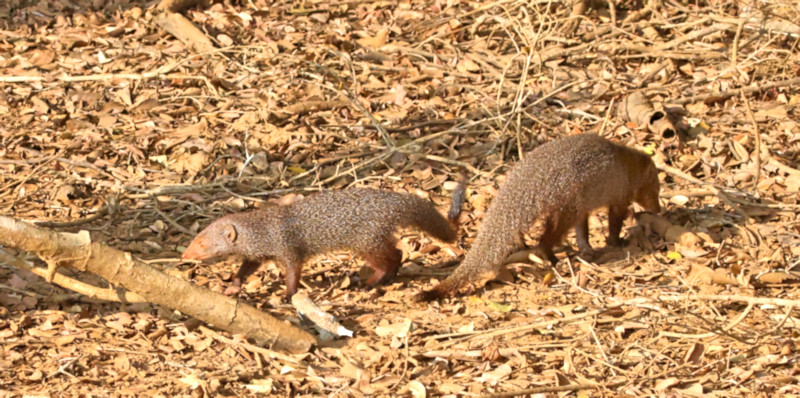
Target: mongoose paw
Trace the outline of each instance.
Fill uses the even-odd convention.
[[[239,286],[231,285],[224,290],[223,294],[226,296],[230,296],[237,295],[240,291],[241,290]]]

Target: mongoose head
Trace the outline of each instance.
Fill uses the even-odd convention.
[[[658,176],[658,171],[651,159],[645,156],[640,175],[634,191],[634,201],[648,211],[655,213],[659,213],[661,209],[659,201],[660,184]]]
[[[196,236],[180,257],[185,260],[205,260],[210,258],[232,254],[239,254],[242,252],[241,247],[243,239],[239,230],[242,224],[235,215],[221,218],[213,222]]]
[[[215,221],[197,235],[180,257],[184,259],[203,260],[219,256],[237,253],[238,239],[238,233],[236,223],[229,217],[224,217]]]
[[[238,255],[252,259],[266,258],[275,255],[274,250],[279,249],[283,243],[280,239],[281,226],[284,222],[280,211],[286,206],[268,205],[259,210],[229,215],[216,220],[198,234],[183,253],[181,259],[203,260],[226,255]]]

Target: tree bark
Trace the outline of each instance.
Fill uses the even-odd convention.
[[[53,270],[58,266],[68,266],[101,276],[114,285],[124,287],[152,303],[178,310],[229,332],[243,334],[259,345],[296,353],[307,352],[316,341],[310,334],[286,322],[281,321],[233,298],[217,294],[187,281],[161,272],[139,260],[133,258],[130,254],[90,240],[85,230],[78,234],[53,232],[9,217],[0,217],[0,245],[21,249],[39,255]]]

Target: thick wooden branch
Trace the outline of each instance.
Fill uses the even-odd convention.
[[[148,301],[129,291],[119,292],[112,288],[102,288],[73,279],[61,274],[55,274],[52,282],[57,285],[91,298],[108,301],[132,303],[146,302]],[[48,272],[45,268],[38,267],[24,260],[10,254],[4,250],[0,249],[0,263],[4,263],[18,268],[27,270],[43,278],[48,278]]]
[[[134,258],[130,254],[87,239],[87,234],[60,233],[36,227],[30,224],[7,217],[0,217],[0,244],[34,253],[52,266],[68,266],[101,276],[114,285],[124,287],[152,303],[178,310],[229,332],[243,334],[260,345],[296,353],[307,352],[316,340],[308,333],[288,323],[280,321],[248,305],[239,302],[235,299],[218,294],[179,278],[165,274]]]

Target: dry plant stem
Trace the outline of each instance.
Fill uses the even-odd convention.
[[[740,24],[749,31],[753,31],[759,33],[768,33],[772,35],[781,35],[796,38],[800,37],[800,30],[799,26],[787,21],[780,21],[780,18],[766,18],[762,15],[758,17],[732,18],[728,18],[718,15],[710,15],[709,18],[714,21],[729,24],[728,30],[732,30],[734,25],[739,29]]]
[[[646,76],[642,79],[638,86],[640,89],[645,87],[649,81],[654,78],[654,77],[673,62],[669,60],[666,60],[661,63],[652,71]]]
[[[70,221],[63,222],[45,221],[35,222],[34,224],[39,227],[48,228],[61,228],[72,227],[82,225],[96,220],[106,215],[108,211],[108,205],[104,205],[99,209],[92,215],[88,217],[81,219]]]
[[[678,338],[696,339],[709,338],[719,334],[715,332],[711,332],[700,334],[686,334],[661,331],[658,336]],[[727,332],[743,321],[753,308],[755,304],[750,302],[744,311],[735,319],[730,323],[721,329],[723,332]]]
[[[583,42],[591,44],[598,38],[608,34],[612,34],[612,37],[623,34],[623,31],[619,30],[615,30],[613,26],[606,25],[598,29],[583,36]],[[655,1],[649,1],[648,5],[637,11],[630,14],[623,20],[623,24],[633,24],[639,21],[651,13],[655,6]],[[649,22],[643,21],[643,27],[651,24]]]
[[[743,19],[739,21],[739,22],[731,49],[731,65],[733,69],[737,68],[738,64],[738,51],[741,34],[744,26],[745,20]]]
[[[484,173],[470,164],[460,161],[442,157],[440,156],[432,155],[421,153],[414,151],[404,150],[399,152],[409,155],[416,156],[420,156],[424,158],[429,160],[460,167],[469,170],[471,174],[476,175],[483,175]]]
[[[748,94],[768,89],[793,85],[800,83],[800,78],[796,78],[780,81],[772,82],[754,86],[736,89],[733,89],[715,93],[692,96],[669,102],[672,104],[681,105],[714,99],[726,99],[737,95]]]
[[[275,351],[260,347],[241,341],[238,342],[233,339],[228,338],[209,328],[201,325],[199,328],[202,332],[211,336],[222,343],[234,346],[238,345],[249,351],[267,356],[274,359],[277,359],[294,364],[298,364],[301,363],[297,359]]]
[[[61,274],[56,273],[53,278],[53,283],[60,286],[91,298],[102,300],[115,302],[138,303],[147,302],[147,300],[132,292],[119,292],[111,288],[104,289],[71,278]],[[35,266],[27,261],[12,255],[4,250],[0,249],[0,262],[22,269],[27,270],[43,278],[47,278],[47,269]]]
[[[522,395],[530,395],[551,392],[570,391],[574,391],[600,389],[610,390],[616,388],[635,382],[642,384],[650,381],[659,379],[670,374],[673,374],[691,364],[688,362],[672,369],[668,369],[656,375],[647,377],[643,380],[636,379],[629,381],[623,381],[604,385],[600,384],[572,384],[567,386],[530,388],[522,390],[504,392],[492,394],[482,395],[481,397],[501,398],[510,397],[514,397]]]
[[[551,326],[559,324],[568,323],[599,315],[607,310],[604,308],[581,314],[545,321],[503,329],[499,329],[487,331],[479,331],[451,334],[452,335],[466,335],[465,340],[477,338],[487,339],[502,335],[519,333]],[[441,343],[441,347],[445,347],[460,342],[459,338]],[[441,338],[441,336],[434,336],[431,338]]]
[[[560,392],[575,391],[595,389],[611,389],[619,387],[626,384],[624,381],[607,385],[589,384],[576,384],[563,386],[549,387],[542,387],[519,390],[507,392],[481,395],[482,398],[505,398],[526,395],[541,394],[553,392]]]
[[[151,72],[141,73],[99,74],[74,76],[62,75],[53,77],[49,76],[0,76],[0,82],[5,83],[19,83],[40,82],[52,80],[68,83],[92,81],[125,80],[148,80],[152,79],[167,80],[183,79],[184,80],[202,80],[209,84],[208,80],[205,76],[181,74],[166,74],[160,70]]]
[[[762,164],[761,159],[761,138],[756,121],[753,114],[749,100],[743,93],[741,96],[746,108],[747,113],[751,124],[755,141],[755,163],[756,171],[753,188],[753,192],[758,198],[758,186],[760,178]]]
[[[117,177],[116,177],[97,166],[93,164],[87,162],[73,161],[69,159],[62,157],[54,156],[55,160],[59,162],[68,164],[72,166],[77,167],[89,169],[94,171],[112,180],[122,181]],[[35,156],[43,156],[42,152],[34,149],[24,147],[20,147],[20,149],[27,153],[31,154]]]
[[[444,337],[467,336],[466,339],[479,338],[487,339],[501,335],[517,333],[555,325],[568,323],[599,315],[613,308],[628,305],[637,305],[662,302],[703,301],[722,301],[743,302],[756,305],[764,305],[787,306],[791,307],[800,306],[800,300],[753,297],[737,295],[690,295],[674,296],[662,295],[651,298],[634,298],[611,303],[605,307],[584,313],[557,319],[500,329],[480,330],[469,332],[432,336],[425,340],[439,339]],[[451,340],[441,344],[442,347],[461,342],[458,340]],[[733,327],[739,322],[735,322],[729,327]]]
[[[187,228],[179,224],[170,217],[168,215],[158,208],[158,201],[154,198],[152,198],[156,204],[153,208],[158,214],[172,226],[181,232],[188,235],[194,234]]]
[[[625,304],[631,304],[657,301],[668,302],[691,301],[716,301],[739,302],[743,302],[756,305],[765,305],[786,306],[793,307],[800,306],[800,300],[781,299],[777,298],[759,297],[754,297],[738,295],[699,295],[677,296],[669,296],[663,295],[656,298],[641,298],[626,300],[622,302]]]
[[[658,45],[653,48],[647,48],[648,52],[658,53],[678,46],[686,42],[700,38],[719,31],[724,30],[728,27],[728,24],[720,23],[722,24],[716,24],[701,30],[694,31],[681,37],[660,45]]]
[[[16,248],[37,254],[51,264],[69,266],[101,276],[112,284],[134,292],[149,302],[175,309],[230,332],[243,334],[260,345],[297,353],[308,351],[316,341],[311,335],[286,322],[282,322],[248,305],[239,302],[235,299],[218,294],[179,278],[165,274],[134,258],[129,254],[96,242],[88,242],[78,234],[59,233],[40,228],[8,217],[0,217],[0,245]]]
[[[744,218],[745,222],[749,221],[749,215],[740,208],[723,192],[710,183],[698,179],[690,175],[672,167],[664,164],[656,166],[661,170],[669,174],[700,185],[706,186],[711,190],[724,202],[738,214]]]

